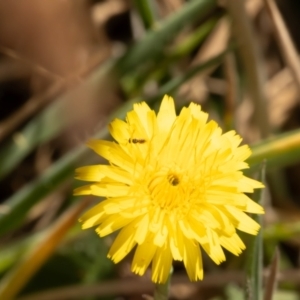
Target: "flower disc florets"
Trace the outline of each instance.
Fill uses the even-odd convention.
[[[245,247],[238,235],[236,229],[256,235],[260,226],[244,212],[263,214],[263,208],[247,197],[244,193],[252,193],[254,189],[264,187],[261,183],[244,176],[241,170],[249,166],[244,162],[252,153],[247,145],[240,146],[242,138],[233,131],[222,134],[221,128],[213,121],[207,122],[207,114],[201,111],[200,105],[191,103],[188,108],[183,108],[177,117],[173,99],[165,95],[157,115],[145,103],[135,104],[133,110],[127,113],[126,122],[116,119],[111,123],[109,128],[115,142],[96,140],[87,143],[93,150],[108,161],[111,165],[96,165],[78,168],[76,178],[93,182],[75,190],[75,195],[93,195],[107,198],[83,215],[80,220],[84,229],[94,226],[98,226],[96,230],[101,237],[121,229],[110,250],[108,256],[116,263],[121,260],[137,245],[132,264],[132,271],[141,276],[152,261],[152,281],[161,283],[165,282],[169,274],[173,259],[183,261],[190,279],[194,281],[204,278],[200,248],[204,250],[217,265],[226,259],[222,247],[238,256]]]

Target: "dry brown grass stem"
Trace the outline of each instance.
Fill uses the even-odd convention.
[[[297,51],[290,36],[287,28],[279,10],[274,0],[264,0],[267,10],[270,16],[275,30],[274,30],[284,59],[291,72],[297,87],[300,96],[300,63]]]
[[[256,139],[267,137],[269,134],[269,125],[266,104],[266,97],[264,89],[265,80],[264,76],[264,72],[262,68],[263,65],[260,56],[259,47],[255,38],[251,22],[247,13],[244,0],[227,0],[227,6],[232,22],[232,30],[238,45],[238,49],[244,68],[247,80],[248,90],[249,97],[253,105],[254,111],[253,110],[252,120],[254,128],[257,132],[256,135]]]

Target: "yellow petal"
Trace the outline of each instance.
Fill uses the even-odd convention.
[[[116,217],[115,215],[111,216],[110,216],[103,221],[101,225],[97,227],[96,232],[102,237],[112,233],[113,232],[119,229],[124,227],[133,221],[131,220],[133,219],[127,219],[120,216]]]
[[[130,129],[129,125],[125,122],[119,119],[114,119],[109,125],[109,129],[110,133],[115,140],[120,143],[127,143],[129,138],[130,138]]]
[[[220,241],[220,243],[222,246],[233,254],[238,256],[242,251],[243,250],[246,248],[244,244],[237,234],[235,234],[230,237],[221,236],[219,237]]]
[[[220,241],[217,235],[214,230],[209,229],[211,228],[206,228],[207,232],[208,242],[209,240],[208,244],[201,244],[201,245],[206,252],[210,257],[216,264],[220,264],[221,262],[225,261],[225,256],[220,244]]]
[[[169,247],[166,243],[164,246],[157,249],[155,254],[154,257],[152,265],[152,281],[156,283],[162,283],[166,282],[166,281],[170,275],[170,273],[172,265],[172,257],[171,252]]]
[[[145,241],[140,245],[138,245],[132,262],[131,270],[135,273],[139,275],[143,275],[148,267],[154,256],[157,249],[157,247],[153,242],[153,233],[149,233]]]
[[[116,263],[117,263],[123,259],[133,248],[136,244],[135,240],[134,239],[134,222],[131,223],[133,224],[130,224],[124,227],[120,232],[116,238],[110,249],[108,254],[108,258],[110,258]]]
[[[73,195],[79,196],[82,195],[91,195],[92,192],[91,191],[90,185],[86,185],[75,189],[73,193]]]
[[[231,214],[233,220],[236,220],[236,228],[247,233],[255,235],[257,234],[259,229],[260,229],[260,225],[251,218],[248,215],[236,208],[231,206],[225,206],[226,210]]]
[[[86,212],[81,216],[79,220],[82,224],[82,228],[84,229],[89,228],[96,225],[100,224],[105,216],[104,205],[109,201],[107,200],[105,201],[103,201],[97,205],[93,207]]]
[[[200,249],[198,243],[197,243],[193,240],[186,238],[184,240],[184,256],[183,261],[185,266],[190,280],[193,281],[202,280],[203,278],[203,273],[202,258]]]
[[[160,133],[169,133],[170,130],[172,126],[176,119],[176,114],[175,110],[174,101],[170,96],[165,95],[163,99],[158,113],[157,116],[158,130],[159,128]]]

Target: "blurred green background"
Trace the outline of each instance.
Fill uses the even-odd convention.
[[[73,179],[74,168],[102,160],[84,145],[91,137],[108,138],[107,124],[116,117],[123,118],[134,102],[145,100],[155,110],[166,93],[174,97],[178,109],[192,101],[200,104],[225,131],[235,129],[252,148],[254,154],[249,160],[251,168],[247,173],[251,176],[264,176],[267,189],[254,197],[263,201],[266,211],[262,221],[263,229],[256,240],[242,236],[249,249],[237,258],[226,253],[228,261],[217,267],[204,255],[204,282],[189,283],[182,264],[175,263],[169,299],[257,299],[247,293],[247,278],[254,279],[253,287],[264,286],[264,299],[290,300],[299,299],[300,277],[300,128],[300,66],[298,55],[300,44],[299,21],[300,3],[290,0],[223,0],[107,0],[23,1],[12,0],[0,2],[0,179],[0,300],[124,299],[129,300],[141,299],[143,294],[152,294],[153,286],[148,272],[141,278],[130,273],[131,255],[116,266],[105,257],[114,236],[100,239],[93,230],[81,231],[77,220],[81,213],[98,200],[92,197],[82,198],[72,196],[72,190],[80,184]],[[263,160],[267,164],[261,173]]]

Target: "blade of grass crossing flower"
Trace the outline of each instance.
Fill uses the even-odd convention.
[[[262,274],[263,264],[262,260],[263,252],[263,238],[262,227],[261,227],[259,233],[255,236],[250,239],[250,244],[247,248],[247,256],[246,263],[247,273],[246,300],[261,300],[262,284]],[[264,194],[263,190],[257,190],[252,197],[254,201],[263,206],[263,198]],[[263,161],[259,175],[258,181],[265,182],[265,175],[266,165]],[[262,218],[261,215],[254,215],[253,218],[256,222],[262,226]]]
[[[32,246],[32,247],[24,257],[22,261],[3,278],[0,285],[0,299],[10,300],[14,298],[46,260],[52,253],[55,249],[59,242],[64,236],[77,219],[82,212],[87,207],[90,201],[87,197],[85,200],[81,200],[63,214],[54,225],[49,228],[48,232],[46,232],[42,239]]]

